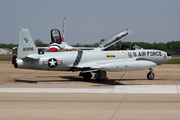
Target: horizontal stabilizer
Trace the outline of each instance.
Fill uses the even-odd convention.
[[[26,58],[35,59],[39,59],[41,57],[37,54],[31,54],[24,57]]]

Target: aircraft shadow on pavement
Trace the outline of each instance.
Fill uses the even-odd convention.
[[[38,80],[32,79],[34,80],[19,79],[14,79],[14,82],[18,82],[29,83],[36,83],[47,82],[51,83],[49,82],[75,82],[75,81],[79,82],[83,82],[92,83],[106,85],[126,85],[121,83],[120,83],[118,79],[112,79],[106,80],[102,82],[99,82],[94,79],[86,80],[83,79],[83,78],[72,76],[35,76],[38,77],[47,77],[45,78],[49,77],[53,78],[54,77],[58,78],[57,77],[65,79],[68,79],[66,80],[55,80],[51,79],[47,80]]]
[[[163,80],[168,80],[166,79],[156,79],[156,78],[152,80],[144,79],[121,79],[118,81],[150,81]]]
[[[73,81],[86,82],[99,84],[110,85],[124,85],[124,84],[117,82],[120,80],[116,79],[112,79],[104,80],[103,82],[99,82],[94,79],[86,80],[85,80],[82,78],[80,78],[72,76],[61,76],[61,78],[70,79],[68,80]]]

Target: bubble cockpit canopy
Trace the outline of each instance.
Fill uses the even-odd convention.
[[[99,49],[102,50],[103,50],[118,42],[122,39],[123,39],[128,36],[131,35],[131,30],[129,29],[128,29],[118,32],[115,34],[111,36],[105,40],[99,45]]]

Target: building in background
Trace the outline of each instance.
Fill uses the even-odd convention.
[[[0,48],[0,55],[12,55],[13,50],[8,48]]]

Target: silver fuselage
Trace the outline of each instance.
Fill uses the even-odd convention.
[[[49,70],[60,71],[73,71],[85,69],[90,70],[114,71],[126,71],[141,70],[153,68],[154,66],[159,65],[166,63],[171,60],[171,56],[169,56],[166,52],[159,50],[128,50],[108,51],[104,51],[88,50],[86,51],[81,51],[81,53],[77,51],[61,52],[56,52],[54,53],[50,52],[46,52],[43,54],[35,54],[33,55],[40,59],[21,58],[17,58],[17,64],[18,68],[33,69]],[[57,60],[58,64],[54,67],[52,68],[48,65],[48,61],[53,58]]]

